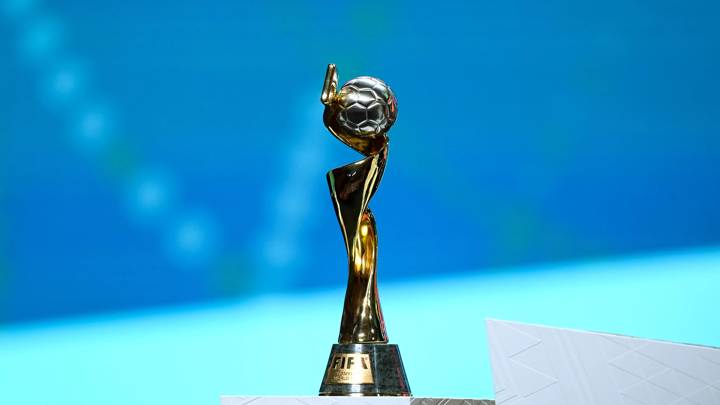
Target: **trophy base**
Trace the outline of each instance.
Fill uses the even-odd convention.
[[[364,343],[360,344],[333,344],[326,370],[320,389],[320,396],[411,396],[410,390],[398,347],[394,344],[376,343]]]

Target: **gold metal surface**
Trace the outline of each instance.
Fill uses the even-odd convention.
[[[384,343],[388,341],[378,295],[376,270],[378,241],[375,220],[367,205],[377,189],[383,174],[387,158],[389,138],[386,133],[395,120],[397,112],[397,102],[390,88],[383,81],[368,77],[359,77],[348,82],[337,92],[338,79],[335,65],[328,65],[321,98],[325,105],[324,122],[329,131],[339,140],[367,157],[362,160],[334,169],[326,174],[333,203],[343,236],[348,257],[349,275],[338,343]]]
[[[325,384],[373,384],[374,380],[369,355],[362,353],[339,353],[334,355],[328,367]]]
[[[324,83],[323,90],[321,96],[321,101],[324,105],[328,106],[332,104],[333,99],[336,93],[338,82],[338,76],[336,72],[336,66],[333,64],[328,65],[328,66]]]

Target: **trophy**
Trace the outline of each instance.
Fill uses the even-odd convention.
[[[361,160],[330,170],[327,175],[330,194],[344,240],[348,261],[348,282],[337,344],[333,344],[320,388],[319,397],[275,397],[223,396],[221,405],[302,405],[361,405],[493,405],[493,401],[469,399],[425,398],[412,398],[398,346],[389,343],[378,296],[376,265],[378,240],[375,220],[368,206],[380,183],[386,165],[389,139],[387,133],[397,117],[397,102],[391,89],[381,80],[370,77],[359,77],[351,80],[338,90],[338,78],[335,65],[331,64],[327,68],[321,99],[325,107],[323,117],[324,124],[333,136],[365,157]],[[347,396],[347,398],[334,398],[328,396]]]
[[[375,220],[368,204],[378,187],[386,164],[389,140],[387,133],[397,117],[397,102],[391,89],[381,80],[370,77],[360,77],[350,80],[338,91],[338,78],[335,65],[329,64],[320,100],[325,106],[323,118],[325,126],[338,139],[364,156],[362,160],[333,169],[327,173],[327,179],[336,215],[343,235],[348,258],[349,273],[338,343],[333,345],[320,390],[320,395],[384,396],[410,396],[410,391],[397,344],[389,344],[378,296],[376,266],[378,240]]]

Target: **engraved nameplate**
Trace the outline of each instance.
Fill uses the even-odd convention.
[[[329,384],[373,384],[374,382],[369,355],[361,353],[338,353],[333,356],[328,368],[326,383]]]

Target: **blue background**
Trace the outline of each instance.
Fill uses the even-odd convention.
[[[325,184],[324,172],[360,157],[330,136],[322,124],[319,95],[326,64],[337,63],[341,82],[363,74],[385,79],[399,98],[399,118],[392,130],[388,169],[372,205],[380,233],[379,276],[390,291],[417,282],[430,288],[448,278],[541,277],[557,263],[603,263],[616,256],[655,255],[692,248],[711,254],[720,241],[720,80],[720,6],[714,2],[635,1],[376,2],[183,2],[129,0],[122,2],[0,0],[0,327],[12,334],[42,326],[37,338],[54,348],[57,330],[133,314],[173,317],[184,308],[264,302],[264,328],[281,328],[285,299],[310,300],[326,291],[332,311],[311,325],[330,324],[324,345],[334,341],[346,276],[344,248]],[[608,323],[572,323],[584,314],[535,318],[528,302],[514,302],[513,318],[682,340],[664,331],[660,321],[639,331]],[[716,306],[699,283],[684,296],[700,308]],[[718,345],[717,329],[689,338]],[[19,365],[41,360],[19,351]],[[461,307],[470,313],[481,303],[468,299]],[[131,350],[143,341],[129,339],[118,346]],[[699,312],[686,315],[695,326],[704,322]],[[569,293],[583,286],[581,279],[564,285]],[[647,302],[662,301],[664,294],[648,292]],[[251,333],[247,325],[227,333]],[[438,386],[425,393],[449,393]],[[184,331],[201,327],[189,320]],[[408,315],[401,308],[393,321]],[[455,391],[472,393],[469,384]]]

